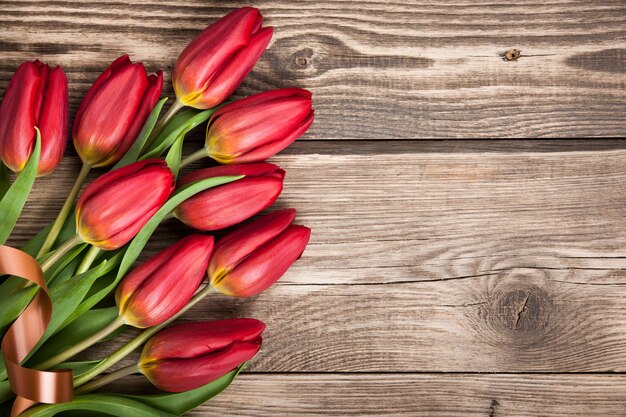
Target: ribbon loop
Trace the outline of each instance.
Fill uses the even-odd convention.
[[[20,316],[16,320],[6,333],[1,344],[2,352],[12,390],[17,395],[10,417],[15,417],[36,403],[56,403],[73,401],[73,375],[71,370],[41,371],[22,367],[21,363],[42,337],[50,321],[52,313],[52,304],[41,268],[35,259],[26,253],[11,247],[0,245],[0,275],[18,276],[39,286],[40,290]]]

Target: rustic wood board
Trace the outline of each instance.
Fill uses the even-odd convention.
[[[626,378],[622,375],[538,375],[526,374],[504,375],[451,374],[422,374],[418,375],[396,374],[361,374],[357,375],[333,374],[245,374],[226,391],[188,416],[250,416],[261,417],[277,415],[313,417],[329,416],[450,417],[476,417],[525,416],[568,417],[572,416],[623,417],[626,406]],[[136,377],[133,387],[141,386],[141,380]],[[110,389],[129,389],[129,386],[119,385]]]
[[[252,315],[269,323],[262,352],[230,389],[189,415],[260,416],[626,416],[626,219],[626,141],[416,141],[423,138],[626,136],[626,3],[620,1],[526,0],[517,2],[321,1],[256,1],[276,33],[274,42],[236,96],[271,88],[300,85],[314,92],[317,121],[301,141],[273,160],[287,170],[286,188],[276,207],[297,207],[298,221],[313,228],[312,242],[301,259],[272,290],[250,301],[214,295],[185,316],[185,320]],[[196,0],[82,1],[0,1],[0,91],[4,90],[15,67],[23,60],[38,58],[63,65],[69,73],[72,113],[89,85],[106,64],[125,51],[152,70],[162,67],[169,73],[179,51],[204,25],[243,3]],[[52,219],[79,168],[72,150],[56,174],[38,181],[10,244],[21,244]],[[161,227],[146,252],[148,256],[189,231],[172,220]],[[131,377],[108,389],[127,392],[150,390],[141,377]],[[505,62],[497,55],[510,48],[523,50],[518,62]],[[112,343],[89,350],[83,357],[99,357],[115,347]],[[129,330],[116,343],[122,343],[134,334]],[[190,142],[187,152],[201,145]]]
[[[626,197],[626,141],[558,142],[495,142],[492,148],[483,142],[301,142],[273,160],[288,171],[286,187],[278,206],[299,208],[298,221],[313,227],[312,243],[301,259],[272,290],[250,301],[214,295],[185,316],[186,320],[252,315],[269,323],[263,350],[248,369],[238,392],[235,387],[223,398],[207,405],[195,415],[209,415],[230,406],[227,415],[420,415],[489,414],[492,398],[499,402],[502,415],[536,415],[541,408],[545,415],[571,415],[573,409],[582,415],[620,415],[626,393],[622,378],[625,371],[626,251],[624,208]],[[79,167],[75,159],[67,158],[54,176],[39,181],[13,241],[19,244],[50,219]],[[149,249],[153,252],[188,232],[174,220],[160,228]],[[97,357],[114,348],[115,344],[94,348],[82,357]],[[376,395],[407,396],[406,401],[383,404]],[[373,402],[354,402],[369,392]],[[116,343],[123,343],[135,333],[129,330]],[[124,382],[125,389],[135,386],[137,379]],[[448,395],[457,390],[465,394],[457,399]],[[346,383],[338,392],[328,389]],[[237,394],[246,396],[239,407]],[[320,402],[332,406],[320,409]]]
[[[626,127],[626,2],[611,0],[575,0],[495,2],[490,0],[465,2],[400,0],[396,1],[255,1],[263,11],[267,22],[277,28],[273,43],[239,93],[247,94],[264,89],[298,85],[314,91],[317,120],[307,139],[390,139],[463,137],[592,136],[626,136]],[[65,66],[69,74],[73,108],[103,66],[125,51],[154,70],[162,66],[168,72],[181,49],[201,28],[245,1],[208,2],[204,0],[82,1],[2,0],[0,15],[0,89],[4,89],[12,72],[21,60],[38,58]],[[498,54],[512,48],[521,49],[522,57],[516,62],[504,62]]]

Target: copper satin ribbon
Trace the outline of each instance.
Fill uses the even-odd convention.
[[[44,333],[50,321],[52,312],[52,305],[40,266],[33,257],[17,249],[6,246],[0,244],[0,276],[6,274],[20,277],[38,285],[40,289],[28,306],[9,329],[2,340],[1,347],[4,360],[12,390],[17,396],[12,408],[11,417],[15,417],[25,410],[37,403],[56,403],[73,401],[73,376],[71,370],[48,371],[40,371],[22,367],[20,364],[37,343]]]

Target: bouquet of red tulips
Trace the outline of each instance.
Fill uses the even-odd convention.
[[[260,348],[265,324],[250,317],[169,325],[214,290],[233,297],[253,297],[275,283],[302,254],[309,240],[310,228],[294,224],[295,209],[277,210],[248,222],[251,217],[271,206],[283,190],[284,169],[264,161],[289,145],[307,130],[313,121],[311,92],[296,88],[272,90],[225,104],[268,46],[274,29],[263,26],[260,11],[247,7],[236,10],[204,29],[181,53],[171,74],[176,100],[160,117],[167,98],[160,99],[164,73],[148,74],[141,63],[132,63],[127,54],[117,59],[94,81],[75,113],[70,136],[83,165],[56,220],[19,249],[0,246],[0,332],[3,337],[0,367],[0,415],[49,416],[79,410],[78,415],[179,416],[223,391]],[[9,239],[36,177],[51,174],[64,156],[68,130],[68,82],[62,67],[51,68],[38,60],[19,65],[5,92],[0,112],[0,245]],[[139,264],[134,265],[159,224],[173,217],[196,231]],[[97,394],[93,392],[116,379],[139,372],[164,393],[156,395]],[[112,339],[131,326],[143,330],[123,346],[97,361],[77,361],[72,357],[94,344]],[[187,132],[206,123],[206,142],[202,148],[183,159],[183,143]],[[184,166],[206,156],[217,162],[212,166],[178,176]],[[143,346],[138,364],[110,371],[115,364]],[[216,241],[207,233],[241,224]],[[89,172],[96,168],[106,170],[96,179],[84,187]]]

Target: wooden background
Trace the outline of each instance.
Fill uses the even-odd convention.
[[[276,30],[274,42],[241,88],[238,97],[270,88],[302,86],[314,92],[316,121],[308,134],[273,160],[287,170],[286,188],[277,205],[299,209],[298,221],[313,228],[312,242],[302,258],[274,288],[253,300],[239,300],[215,295],[193,310],[185,320],[251,315],[268,323],[263,350],[245,374],[225,393],[190,414],[194,416],[566,416],[575,415],[626,416],[626,142],[619,140],[415,140],[448,138],[599,137],[626,135],[626,3],[622,1],[525,0],[521,1],[273,1],[255,2]],[[23,60],[36,58],[63,65],[69,75],[72,113],[95,76],[124,51],[153,70],[162,67],[169,73],[179,51],[200,29],[242,3],[193,0],[147,1],[1,1],[0,6],[0,88],[3,92],[14,68]],[[52,219],[80,166],[72,149],[56,174],[38,181],[11,243],[21,244]],[[160,228],[150,247],[152,253],[189,231],[172,220]],[[109,389],[144,392],[147,385],[138,375]],[[518,62],[505,62],[497,55],[510,48],[523,50]],[[90,351],[89,356],[105,354],[115,346],[109,344]],[[201,146],[190,142],[188,152]]]

